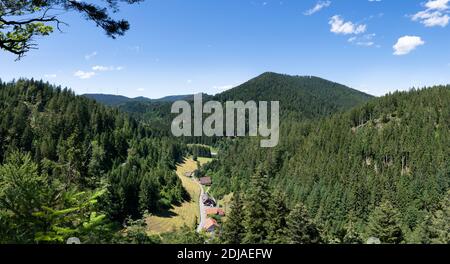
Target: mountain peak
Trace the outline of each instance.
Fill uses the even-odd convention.
[[[246,101],[280,101],[281,110],[284,114],[293,113],[301,117],[312,117],[326,115],[333,112],[347,109],[373,98],[372,96],[338,83],[312,76],[295,76],[271,72],[266,72],[236,87],[219,94],[214,97],[220,101],[235,101],[239,100]]]

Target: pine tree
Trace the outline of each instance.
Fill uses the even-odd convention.
[[[379,238],[382,243],[397,244],[401,243],[403,240],[403,232],[400,226],[400,215],[396,208],[392,204],[389,200],[385,200],[377,207],[375,209],[370,216],[368,226],[368,235],[370,236]]]
[[[237,192],[233,196],[230,207],[231,211],[228,215],[223,227],[222,233],[220,238],[223,243],[230,244],[241,244],[244,234],[245,230],[243,224],[244,218],[244,214],[243,203],[241,198],[241,194]]]
[[[289,213],[289,210],[286,205],[285,200],[285,195],[277,191],[272,197],[269,214],[270,223],[268,227],[269,231],[268,232],[268,237],[265,243],[278,244],[284,244],[289,242],[287,238],[287,221],[286,219]]]
[[[268,181],[268,177],[260,166],[252,177],[248,194],[246,198],[244,207],[245,211],[244,225],[245,229],[245,234],[243,239],[243,243],[256,244],[264,243],[268,234],[269,217],[270,195]]]
[[[429,230],[429,237],[431,243],[442,244],[450,244],[450,192],[449,190],[443,198],[440,204],[439,209],[434,212],[431,218],[431,225],[428,230]]]
[[[432,243],[431,240],[436,237],[435,233],[433,232],[432,223],[432,218],[430,214],[426,214],[424,218],[417,226],[408,238],[408,243],[417,244],[428,244]]]
[[[363,241],[360,234],[357,230],[353,213],[351,213],[348,221],[344,228],[345,228],[345,234],[342,242],[346,244],[361,244],[364,242]]]
[[[149,173],[148,173],[143,176],[143,178],[141,182],[139,194],[139,208],[141,212],[148,211],[152,212],[156,210],[157,210],[160,197],[159,190],[159,185],[154,176]]]
[[[289,242],[293,244],[313,244],[320,243],[321,241],[320,231],[315,224],[310,218],[306,209],[302,203],[298,203],[293,209],[290,213],[287,219]]]

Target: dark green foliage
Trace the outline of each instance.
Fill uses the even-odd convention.
[[[69,90],[51,86],[40,81],[28,80],[20,80],[10,83],[0,82],[0,161],[3,167],[2,177],[2,191],[3,203],[0,203],[0,224],[8,226],[7,233],[22,230],[23,235],[9,234],[2,236],[9,242],[29,243],[39,241],[60,242],[69,235],[77,234],[81,237],[85,235],[75,227],[66,226],[66,219],[78,219],[87,226],[91,226],[108,218],[119,224],[129,217],[140,219],[144,211],[155,212],[189,198],[174,171],[176,162],[186,153],[186,148],[176,139],[165,137],[153,137],[157,133],[147,124],[142,124],[117,110],[106,107],[83,97],[76,96]],[[82,238],[93,243],[107,240],[91,230],[90,235]],[[95,200],[100,202],[92,213],[85,211],[84,203]],[[7,177],[24,177],[23,187],[17,186],[9,188],[8,182],[19,184]],[[10,158],[18,156],[14,153],[27,153],[22,163]],[[99,228],[106,234],[112,234],[115,230],[105,231],[109,226],[101,224]],[[100,196],[93,198],[86,194],[95,193],[99,189],[103,190]],[[10,192],[23,189],[22,195],[13,196]],[[28,214],[14,213],[14,210],[24,211]],[[56,226],[58,230],[52,230],[50,226]],[[24,208],[15,207],[23,204]],[[65,209],[70,209],[67,216]],[[39,217],[33,213],[39,213]]]
[[[250,184],[242,203],[241,196],[238,192],[233,197],[231,212],[228,216],[221,233],[220,242],[224,243],[237,244],[245,243],[248,244],[281,244],[292,243],[296,226],[292,221],[301,221],[307,233],[304,235],[305,243],[318,243],[321,239],[319,231],[309,218],[302,220],[296,215],[296,211],[290,211],[285,202],[285,196],[279,192],[272,192],[268,184],[268,177],[264,170],[261,166],[252,177]],[[305,242],[308,236],[309,242]]]
[[[19,152],[13,152],[8,157],[5,163],[0,166],[0,243],[59,243],[74,235],[84,242],[97,243],[107,241],[111,231],[105,220],[105,214],[98,213],[97,199],[103,195],[104,190],[86,191],[81,192],[72,187],[62,185],[58,180],[52,179],[46,174],[39,172],[38,165],[32,161],[29,154],[25,155]]]
[[[160,187],[159,182],[157,176],[150,174],[152,173],[148,173],[144,175],[144,176],[141,182],[139,194],[139,208],[141,212],[146,211],[155,211],[158,209],[160,198]]]
[[[244,206],[246,213],[244,219],[245,233],[243,239],[243,243],[256,244],[264,243],[266,240],[268,235],[269,215],[270,197],[271,199],[268,183],[268,177],[262,168],[258,168],[257,172],[253,175],[250,183],[250,187],[245,198]]]
[[[201,169],[201,175],[211,176],[214,183],[211,190],[216,198],[232,192],[241,194],[233,206],[240,209],[231,211],[223,225],[221,241],[227,243],[317,243],[322,242],[361,243],[370,236],[377,237],[384,243],[449,243],[449,197],[444,195],[450,188],[450,87],[444,86],[406,92],[398,92],[360,104],[371,97],[321,79],[305,77],[291,77],[269,73],[214,98],[222,100],[282,100],[282,113],[280,143],[276,148],[264,149],[259,147],[259,138],[222,139],[200,138],[178,140],[170,137],[168,128],[157,124],[170,124],[169,104],[142,103],[130,105],[139,121],[118,111],[77,96],[70,91],[38,82],[21,80],[10,84],[0,83],[0,161],[5,167],[12,162],[6,158],[17,151],[28,153],[37,168],[29,183],[32,190],[43,175],[60,189],[93,193],[106,186],[106,194],[99,197],[101,208],[94,208],[93,222],[102,214],[120,224],[129,218],[140,219],[145,211],[154,212],[188,199],[180,181],[173,172],[176,162],[185,154],[204,155],[203,149],[188,147],[179,142],[214,142],[219,150],[219,157]],[[30,234],[7,234],[13,230],[22,230],[9,225],[16,223],[26,225],[28,218],[11,218],[11,210],[5,206],[0,209],[0,225],[9,226],[0,230],[0,236],[13,241],[29,242],[36,238]],[[195,233],[194,228],[188,227],[173,234],[166,234],[161,242],[174,243],[204,243],[204,238]],[[51,215],[66,208],[80,208],[77,204],[59,202],[45,215]],[[76,213],[77,217],[87,219],[86,214]],[[42,201],[37,191],[34,202]],[[97,228],[110,228],[105,224],[99,224]]]
[[[227,221],[224,224],[222,233],[220,237],[221,241],[226,244],[241,244],[243,239],[244,231],[245,233],[244,226],[244,207],[242,199],[240,193],[235,193],[232,199],[230,209],[231,211],[227,217]]]
[[[304,205],[299,203],[292,210],[287,218],[287,223],[288,231],[287,229],[288,242],[294,244],[316,244],[321,242],[321,237],[320,232],[316,225],[312,220],[309,215]]]
[[[431,221],[431,225],[430,229],[431,233],[430,237],[432,243],[449,244],[450,242],[450,192],[449,190],[443,198],[438,209],[433,214]]]
[[[340,84],[319,78],[310,76],[292,76],[267,72],[239,86],[214,96],[203,94],[203,101],[215,100],[223,103],[226,101],[280,101],[281,113],[282,118],[296,121],[311,118],[326,116],[336,112],[344,110],[367,101],[373,97]],[[169,134],[171,121],[176,115],[170,113],[171,103],[175,100],[186,100],[192,104],[192,96],[178,96],[163,98],[156,100],[146,100],[146,98],[135,98],[133,99],[110,95],[94,95],[87,96],[109,105],[114,105],[119,107],[123,111],[130,113],[138,119],[161,128],[161,134],[164,130]],[[212,145],[220,145],[222,138],[201,136],[203,137],[187,137],[182,139],[187,143],[192,143]]]
[[[152,100],[147,98],[142,97],[136,98],[130,98],[123,96],[119,95],[101,94],[84,94],[83,96],[108,106],[118,106],[124,104],[128,102],[144,102]]]
[[[273,149],[260,149],[258,138],[250,139],[228,140],[222,145],[218,159],[205,167],[206,173],[213,178],[212,192],[218,197],[249,185],[251,176],[256,170],[259,164],[264,164],[271,176],[269,182],[270,187],[285,193],[289,208],[301,201],[316,222],[323,228],[324,235],[327,239],[343,241],[351,214],[354,219],[354,226],[357,233],[363,233],[370,215],[376,206],[384,199],[390,200],[400,214],[399,223],[402,227],[406,239],[410,237],[407,233],[413,232],[429,213],[434,213],[445,192],[450,188],[450,91],[449,86],[440,86],[427,89],[399,92],[375,99],[342,113],[338,113],[328,117],[299,121],[284,117],[281,121],[280,145]]]
[[[286,204],[284,194],[278,192],[272,195],[271,202],[268,213],[269,215],[269,219],[270,223],[268,225],[268,235],[266,243],[277,244],[284,244],[289,243],[289,239],[287,227],[287,218],[290,211]]]
[[[369,237],[374,237],[379,238],[382,243],[397,244],[401,243],[404,238],[403,232],[400,225],[400,216],[398,211],[393,207],[392,203],[387,200],[385,200],[374,210],[370,216],[368,225],[368,229],[367,233]]]
[[[168,96],[157,99],[151,99],[144,97],[129,98],[124,96],[119,95],[101,94],[84,94],[83,96],[94,100],[100,103],[110,106],[117,106],[125,110],[129,107],[132,107],[133,104],[128,103],[135,103],[135,105],[140,105],[145,106],[145,104],[139,104],[142,103],[161,103],[165,102],[169,103],[174,102],[180,100],[188,100],[192,98],[192,95],[180,95]],[[136,108],[135,109],[129,108],[129,112],[135,112]],[[147,104],[148,106],[151,104]]]
[[[252,100],[255,101],[280,101],[280,105],[281,117],[300,120],[307,118],[329,115],[338,111],[344,110],[364,102],[365,102],[373,97],[345,86],[316,77],[308,76],[292,76],[267,72],[241,85],[226,91],[215,96],[214,99],[223,102],[241,100],[245,102]]]
[[[361,244],[364,242],[360,232],[358,230],[355,219],[353,215],[351,213],[348,221],[344,227],[345,234],[342,240],[342,243],[347,244]]]
[[[450,244],[450,192],[449,190],[443,198],[438,207],[434,212],[427,215],[422,223],[418,226],[414,235],[416,236],[414,242],[421,243],[446,244]]]
[[[192,144],[194,145],[189,145],[189,151],[195,158],[200,157],[212,158],[211,157],[211,152],[210,147],[202,145]]]

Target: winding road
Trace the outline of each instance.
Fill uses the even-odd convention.
[[[206,218],[206,208],[202,201],[202,197],[204,193],[204,189],[202,185],[197,181],[196,181],[199,186],[201,191],[200,193],[199,200],[200,218],[199,224],[197,228],[197,232],[201,232],[205,222]]]

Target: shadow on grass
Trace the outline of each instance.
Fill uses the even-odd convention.
[[[166,209],[168,210],[160,211],[152,214],[155,216],[165,218],[170,218],[178,216],[178,214],[172,211],[169,210],[171,209]]]

